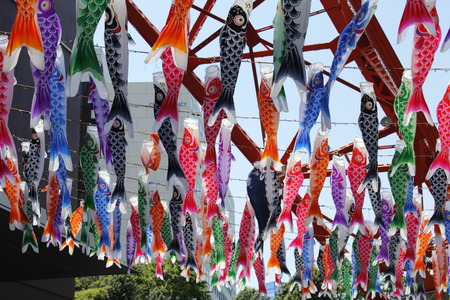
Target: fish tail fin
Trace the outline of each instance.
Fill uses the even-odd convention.
[[[36,18],[30,17],[25,17],[25,14],[18,13],[16,16],[16,20],[11,31],[8,44],[6,50],[6,56],[4,61],[3,70],[5,72],[9,72],[16,66],[20,53],[21,48],[24,44],[28,49],[32,63],[37,69],[44,70],[44,58],[42,42],[39,30],[36,22]]]
[[[276,95],[271,94],[272,99],[277,111],[282,112],[287,112],[289,111],[287,102],[285,90],[283,86],[282,85],[280,92]]]
[[[280,225],[282,224],[280,223],[287,222],[290,226],[291,229],[293,225],[292,216],[292,212],[291,207],[285,206],[284,207],[278,219],[277,224]]]
[[[275,208],[270,214],[269,219],[267,223],[266,233],[267,231],[267,233],[271,231],[272,230],[277,231],[277,213],[275,213]]]
[[[305,268],[305,271],[303,273],[303,278],[306,282],[306,284],[313,284],[314,286],[314,282],[312,276],[312,269],[310,268]]]
[[[389,265],[389,250],[388,248],[384,243],[381,247],[379,252],[374,261],[374,263],[375,263],[381,260],[382,261],[384,261],[386,265]]]
[[[435,224],[440,225],[442,229],[443,228],[445,223],[444,213],[443,209],[439,210],[435,209],[435,210],[426,227],[427,228],[426,231],[429,231],[427,230],[432,228],[431,227]]]
[[[146,233],[145,229],[141,229],[141,238],[140,245],[138,245],[142,250],[146,249],[147,250],[147,254],[149,254],[152,252],[148,250],[148,244],[152,242],[151,239],[148,243],[147,240],[147,231]]]
[[[198,270],[197,264],[194,256],[193,253],[188,253],[187,259],[186,262],[186,268],[188,268],[190,267],[195,270]]]
[[[289,276],[290,276],[290,272],[286,264],[287,263],[284,263],[280,262],[280,268],[281,272],[288,275]]]
[[[267,295],[267,291],[265,283],[265,280],[261,280],[260,282],[259,280],[258,286],[259,290],[258,291],[260,295],[262,294]]]
[[[259,233],[254,244],[254,252],[256,252],[261,249],[263,248],[264,241],[263,238],[264,232],[260,232],[262,233]]]
[[[351,220],[350,225],[352,227],[357,224],[361,225],[359,226],[364,226],[364,217],[362,211],[362,209],[355,209],[354,213]]]
[[[209,201],[208,203],[207,210],[207,214],[209,220],[215,216],[219,216],[219,212],[217,204],[213,201]]]
[[[88,222],[83,221],[82,224],[80,232],[80,242],[84,245],[88,246],[89,242],[89,229],[87,223]]]
[[[136,263],[145,263],[147,262],[147,258],[145,252],[144,254],[140,246],[138,245],[136,245],[136,250],[135,259]]]
[[[211,163],[216,163],[216,151],[214,145],[208,145],[206,150],[205,157],[203,161],[203,165],[206,166],[210,164]]]
[[[407,199],[407,202],[406,200],[405,205],[403,210],[404,212],[405,217],[407,213],[413,213],[416,217],[417,215],[417,210],[412,199]]]
[[[60,161],[58,156],[60,156],[65,165],[67,170],[72,171],[72,162],[66,135],[61,131],[60,133],[56,133],[53,131],[51,135],[51,141],[49,149],[50,154],[49,159],[49,171],[55,171],[58,169]]]
[[[331,116],[329,106],[330,92],[330,88],[331,87],[327,86],[326,92],[322,99],[322,100],[320,104],[321,116],[321,127],[323,131],[327,129],[330,130],[331,128]]]
[[[162,259],[161,255],[160,253],[156,259],[156,268],[155,273],[158,278],[162,280],[164,277],[162,267],[163,257]]]
[[[83,73],[88,72],[92,75],[92,79],[95,83],[98,92],[101,98],[106,99],[108,95],[106,86],[104,82],[103,73],[98,61],[93,42],[94,41],[80,37],[75,41],[70,59],[67,82],[67,92],[68,96],[75,96],[78,91],[78,88],[82,78]]]
[[[407,1],[399,26],[398,31],[397,43],[401,43],[403,40],[406,32],[405,32],[408,27],[416,24],[423,23],[431,34],[434,35],[436,34],[434,22],[423,1]]]
[[[109,143],[105,143],[105,146],[101,146],[104,150],[103,152],[106,165],[106,170],[111,173],[114,173],[114,168],[112,158],[112,152],[111,147],[107,144]]]
[[[107,210],[109,212],[113,212],[115,208],[116,210],[117,201],[120,200],[124,201],[126,198],[126,194],[125,190],[124,183],[122,180],[118,180],[112,194],[111,199],[108,205]],[[122,201],[119,208],[123,207]]]
[[[328,282],[329,282],[333,281],[338,282],[339,278],[339,273],[340,269],[336,266],[333,271],[328,280]]]
[[[36,127],[41,117],[46,111],[50,111],[50,96],[49,85],[39,84],[35,86],[35,91],[32,102],[31,115],[30,126],[31,128]]]
[[[183,171],[179,162],[178,158],[174,157],[170,159],[169,159],[168,163],[167,180],[167,188],[169,188],[176,185],[181,186],[183,186],[188,191],[188,187],[185,175]]]
[[[224,249],[220,249],[220,247],[216,247],[216,262],[218,270],[224,270],[226,266],[226,261],[225,256]]]
[[[288,249],[292,248],[293,247],[297,247],[301,255],[301,252],[303,248],[303,236],[302,234],[298,234],[294,240],[289,244]]]
[[[364,291],[368,291],[367,290],[368,272],[365,271],[361,272],[360,273],[354,284],[354,286],[356,286],[360,285],[360,286]]]
[[[361,193],[367,185],[367,184],[371,183],[374,191],[377,192],[379,187],[378,186],[378,167],[377,163],[374,159],[372,162],[369,162],[368,169],[368,171],[363,181],[357,191],[359,193]]]
[[[397,209],[393,218],[389,232],[389,235],[393,235],[395,232],[397,228],[404,229],[405,227],[405,218],[404,213],[401,209]]]
[[[69,252],[69,254],[72,255],[76,244],[72,236],[67,236],[65,241],[61,244],[60,250],[63,250],[67,245]]]
[[[144,61],[146,63],[150,63],[154,62],[158,59],[168,46],[171,46],[173,56],[175,65],[179,68],[183,70],[187,69],[188,58],[187,53],[188,52],[187,45],[188,23],[186,18],[184,23],[181,25],[177,17],[172,17],[167,23],[161,32],[157,40],[148,55]]]
[[[313,199],[310,205],[310,206],[305,223],[305,225],[309,225],[312,221],[315,216],[317,220],[317,222],[320,225],[324,224],[323,217],[319,204],[318,199]]]
[[[332,226],[334,227],[340,225],[344,226],[345,229],[348,226],[346,217],[343,211],[339,210],[336,210],[336,214],[334,219],[333,222]]]
[[[311,144],[309,131],[304,128],[302,128],[298,133],[294,148],[294,152],[295,152],[301,149],[306,149],[310,155],[311,151]]]
[[[408,101],[405,112],[404,122],[403,122],[405,126],[408,125],[413,113],[421,111],[424,115],[427,121],[430,125],[434,126],[434,124],[428,107],[425,101],[422,89],[417,89],[412,92],[412,93]]]
[[[116,118],[119,118],[123,120],[128,130],[128,133],[131,138],[133,138],[133,123],[131,115],[126,96],[121,89],[116,91],[111,109],[104,127],[108,132],[113,124]]]
[[[170,90],[162,104],[154,123],[153,131],[157,132],[161,126],[165,119],[169,118],[172,126],[172,131],[176,136],[178,132],[178,118],[179,120],[178,111],[178,96]]]
[[[215,123],[218,116],[222,109],[226,112],[228,120],[233,124],[237,123],[236,122],[236,118],[234,101],[233,94],[229,89],[223,88],[221,93],[215,105],[214,106],[212,113],[208,121],[208,126],[212,126]]]
[[[412,273],[413,273],[415,277],[415,275],[418,271],[421,277],[425,278],[425,269],[424,260],[423,258],[421,259],[416,259],[414,268]]]
[[[266,274],[270,274],[268,273],[273,269],[274,269],[276,274],[280,274],[281,273],[281,269],[280,264],[276,256],[276,253],[271,253],[271,255],[268,261]]]
[[[446,35],[444,39],[444,41],[440,50],[442,53],[447,51],[450,47],[450,30],[449,30]]]
[[[304,91],[306,88],[306,73],[304,60],[302,55],[295,46],[284,55],[277,75],[272,86],[271,95],[277,96],[280,92],[282,87],[285,80],[288,76],[292,78],[296,84],[297,88]]]
[[[267,166],[270,166],[270,162],[271,160],[274,164],[274,168],[275,166],[277,170],[281,168],[277,145],[277,140],[276,136],[268,136],[266,140],[266,144],[264,150],[262,154],[260,163],[260,167],[263,168]]]
[[[103,245],[104,246],[108,249],[109,249],[111,244],[110,235],[110,231],[107,229],[104,230],[102,229],[100,238],[98,246],[99,246],[100,249]]]
[[[152,244],[152,253],[160,252],[158,253],[163,254],[165,253],[165,247],[161,234],[157,234],[154,236],[154,240]]]
[[[181,253],[181,250],[179,240],[177,237],[174,237],[171,242],[170,246],[168,248],[166,253],[175,252],[178,257]]]
[[[21,207],[20,208],[18,204],[16,205],[11,205],[10,215],[9,222],[9,226],[12,231],[16,229],[23,230],[24,225],[25,223],[28,219],[25,213]]]
[[[117,238],[114,242],[113,248],[112,253],[113,251],[112,255],[114,259],[117,259],[121,257],[121,245],[120,238]]]
[[[14,142],[10,131],[7,124],[4,119],[0,120],[0,149],[4,147],[4,146],[8,146],[11,149],[15,149]]]
[[[390,282],[394,287],[395,283],[395,270],[396,266],[392,263],[391,265],[390,263],[388,267],[387,267],[384,275],[383,278],[386,282],[386,283]]]
[[[88,191],[86,190],[84,198],[84,210],[86,211],[90,210],[95,211],[96,209],[94,200],[94,196],[92,192],[93,191]]]
[[[54,238],[55,236],[54,226],[53,222],[50,222],[48,220],[45,226],[43,231],[41,240],[42,242],[46,242]]]
[[[241,249],[239,254],[238,259],[236,266],[237,266],[241,266],[245,267],[247,263],[247,253],[242,249]],[[236,267],[236,271],[237,271],[237,267]]]
[[[414,148],[410,145],[406,145],[402,152],[400,154],[397,161],[394,166],[393,169],[391,176],[395,173],[400,165],[404,163],[408,165],[408,169],[411,176],[415,176],[415,157]]]
[[[404,264],[406,264],[407,260],[411,261],[411,262],[414,266],[415,260],[415,248],[413,247],[408,247],[406,250],[405,256],[404,259]]]
[[[25,227],[23,232],[22,249],[22,253],[23,253],[27,252],[28,246],[32,246],[31,247],[35,253],[39,253],[37,240],[32,226],[30,223],[25,223]]]
[[[292,291],[295,287],[297,284],[301,289],[302,283],[302,276],[301,272],[296,272],[294,275],[294,277],[291,283],[291,287],[290,287],[289,291]]]
[[[450,158],[449,154],[450,154],[448,149],[443,148],[438,154],[437,156],[431,165],[428,172],[426,176],[426,180],[429,180],[436,170],[439,168],[443,169],[445,173],[447,176],[447,184],[450,180]]]
[[[186,215],[186,212],[189,211],[193,213],[197,213],[198,211],[196,201],[194,195],[194,190],[190,189],[189,189],[186,194],[184,201],[183,210],[183,215]]]

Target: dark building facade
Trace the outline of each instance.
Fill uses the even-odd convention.
[[[60,252],[58,248],[52,246],[48,247],[40,241],[43,228],[35,228],[36,235],[39,242],[39,253],[35,253],[30,249],[25,254],[21,253],[22,231],[10,231],[8,226],[9,210],[5,204],[5,193],[0,193],[0,218],[0,253],[3,260],[0,270],[0,299],[30,299],[72,299],[74,294],[74,277],[80,276],[118,273],[119,269],[115,267],[106,270],[104,261],[98,261],[96,257],[90,258],[77,249],[71,257],[66,249]],[[12,106],[9,116],[9,127],[13,135],[18,154],[19,168],[22,175],[21,142],[30,139],[31,135],[30,122],[30,113],[34,90],[34,83],[27,49],[23,48],[17,65],[14,70],[17,83],[14,88],[14,94]],[[71,194],[73,210],[78,206],[78,200],[84,197],[84,187],[79,166],[78,154],[86,132],[86,126],[93,122],[90,117],[91,108],[87,101],[89,86],[85,83],[80,86],[79,95],[67,99],[67,136],[73,164],[73,171],[67,173],[68,178],[72,178],[73,182]],[[55,6],[62,24],[62,46],[67,70],[76,29],[76,18],[75,14],[76,0],[55,0]],[[12,0],[3,0],[0,11],[0,33],[9,35],[16,15],[16,3]],[[43,177],[40,188],[47,186],[48,176],[48,159],[46,159]],[[46,192],[41,192],[39,196],[41,207],[45,208]],[[48,149],[48,132],[46,132],[46,149]]]

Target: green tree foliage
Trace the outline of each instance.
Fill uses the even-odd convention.
[[[302,295],[302,292],[299,286],[295,286],[292,291],[289,291],[291,284],[292,279],[288,282],[283,284],[282,289],[274,300],[292,300],[301,299]],[[313,273],[313,280],[317,288],[317,292],[311,295],[311,299],[330,299],[324,296],[320,297],[319,298],[319,294],[322,289],[321,287],[323,282],[323,278],[321,278],[318,268],[314,268]],[[337,287],[336,292],[336,296],[332,299],[342,299],[342,300],[346,299],[345,289],[342,283],[342,279],[340,275],[340,280]],[[365,297],[365,293],[363,293],[359,289],[358,293],[354,299],[359,300],[364,300],[368,298]]]
[[[205,300],[210,299],[207,291],[207,287],[206,283],[196,283],[195,278],[195,272],[192,272],[188,283],[184,277],[180,276],[181,269],[178,263],[173,264],[167,260],[163,264],[164,280],[158,279],[155,274],[155,263],[134,266],[138,273],[133,274],[123,275],[93,276],[88,277],[76,278],[75,287],[75,299],[92,300],[102,299],[114,300],[118,299],[129,300],[140,300],[146,299],[163,300],[176,299],[183,300],[192,299]]]
[[[258,290],[253,288],[247,287],[244,288],[244,289],[235,296],[234,300],[262,300],[271,299],[268,297],[260,295]]]

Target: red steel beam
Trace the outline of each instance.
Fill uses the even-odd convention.
[[[217,0],[208,0],[205,4],[203,8],[203,9],[195,5],[192,6],[193,8],[198,10],[202,12],[196,20],[189,34],[189,43],[191,46],[194,40],[195,40],[203,25],[206,20],[207,16],[211,17],[217,20],[223,24],[224,20],[216,17],[216,16],[210,13],[211,10],[214,6]]]

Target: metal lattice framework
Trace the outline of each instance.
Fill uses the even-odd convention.
[[[377,99],[386,116],[392,120],[394,124],[379,130],[380,141],[387,136],[395,133],[400,136],[393,106],[394,99],[401,82],[403,67],[378,21],[374,15],[346,64],[354,62],[360,69],[365,79],[373,83]],[[419,187],[419,192],[424,182],[428,186],[425,176],[432,159],[438,134],[437,129],[433,126],[428,125],[423,116],[419,113],[415,140],[416,168],[415,185]],[[197,57],[198,52],[219,37],[221,26],[216,31],[193,48],[189,48],[189,56],[188,69],[185,73],[183,83],[199,104],[203,104],[203,97],[204,85],[194,72],[199,65],[220,61],[220,57]],[[324,9],[311,13],[311,15],[326,13],[338,32],[341,32],[354,16],[354,11],[361,7],[361,0],[355,0],[342,1],[336,0],[320,0]],[[259,88],[255,63],[255,58],[272,57],[273,43],[260,37],[260,32],[270,29],[271,25],[264,28],[255,29],[250,20],[247,31],[247,40],[248,52],[244,53],[243,58],[252,60],[252,71],[256,92]],[[127,0],[129,20],[146,42],[152,47],[159,35],[159,31],[135,4],[132,0]],[[237,123],[232,131],[232,141],[250,163],[260,160],[261,150],[252,139]],[[207,0],[203,7],[193,6],[192,8],[200,12],[191,29],[189,39],[190,45],[196,39],[206,19],[211,18],[223,23],[223,19],[211,13],[217,0]],[[328,49],[335,53],[339,36],[332,40],[326,43],[305,45],[304,52]],[[329,227],[314,225],[314,229],[317,234],[316,239],[323,244],[330,233]],[[353,150],[353,143],[350,143],[330,152],[330,159],[335,154],[345,155]],[[282,156],[281,163],[286,164],[295,142],[295,135],[288,148]],[[350,88],[359,92],[359,87],[338,77],[339,82]],[[425,283],[427,290],[434,290],[431,276],[427,276]],[[379,172],[386,172],[390,164],[380,164],[378,168]],[[305,178],[309,178],[309,168],[306,163],[303,167]],[[254,0],[253,9],[257,7],[266,0]],[[267,50],[255,51],[255,47],[260,44]],[[391,145],[380,145],[381,149]],[[296,203],[301,200],[299,196]],[[325,216],[327,220],[332,221]]]

